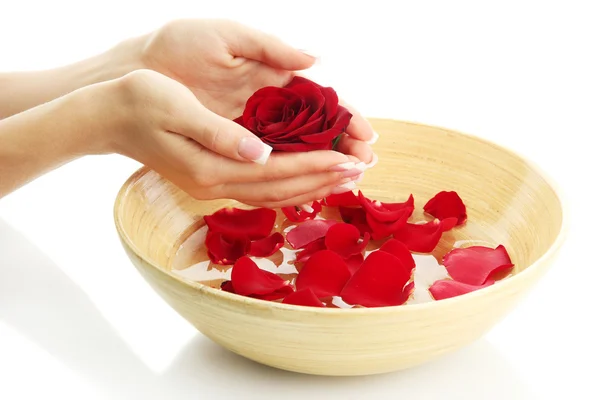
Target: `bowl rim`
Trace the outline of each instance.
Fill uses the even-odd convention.
[[[371,121],[399,122],[404,124],[420,126],[463,136],[511,154],[521,160],[545,181],[555,194],[560,205],[561,215],[561,226],[558,234],[550,246],[541,256],[522,271],[513,276],[499,281],[492,285],[475,291],[451,298],[424,303],[393,306],[366,308],[321,308],[293,305],[241,296],[207,286],[195,281],[185,279],[179,275],[160,267],[142,255],[122,227],[119,218],[119,207],[132,184],[152,170],[148,166],[143,166],[133,173],[122,185],[114,201],[113,214],[115,226],[122,243],[144,263],[159,271],[168,277],[197,290],[217,300],[232,303],[236,306],[245,306],[259,308],[278,309],[284,311],[293,311],[297,313],[333,315],[337,316],[346,315],[355,316],[365,314],[374,315],[382,313],[399,312],[407,312],[438,307],[445,307],[455,303],[465,302],[503,290],[506,286],[515,285],[528,276],[533,274],[558,252],[565,240],[568,229],[569,213],[565,194],[556,181],[552,178],[535,162],[526,157],[519,152],[490,140],[456,130],[429,124],[389,118],[367,118]]]

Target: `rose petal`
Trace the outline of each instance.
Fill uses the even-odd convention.
[[[282,234],[278,232],[276,232],[271,235],[265,238],[261,239],[251,242],[249,251],[248,252],[249,255],[255,257],[269,257],[279,250],[284,244],[284,238]]]
[[[401,203],[383,203],[366,198],[360,190],[358,193],[358,198],[362,207],[364,208],[368,215],[371,215],[374,220],[381,222],[394,222],[400,219],[408,219],[414,210],[414,199],[411,193],[407,202]]]
[[[316,83],[306,78],[296,75],[295,75],[289,83],[284,86],[287,88],[291,88],[296,85],[306,83],[312,83],[317,86],[321,86]]]
[[[254,261],[247,257],[241,257],[234,265],[231,272],[231,282],[235,292],[240,295],[247,296],[262,296],[271,294],[284,288],[290,284],[277,275],[268,271],[263,270],[258,267]]]
[[[283,299],[282,303],[287,304],[303,306],[318,307],[325,307],[325,306],[314,293],[310,288],[307,288],[294,292],[288,295]]]
[[[232,284],[230,280],[229,280],[222,282],[220,286],[221,290],[235,294],[235,291]]]
[[[413,293],[414,293],[415,288],[415,284],[414,282],[410,282],[403,288],[401,298],[401,303],[399,304],[405,304]]]
[[[283,113],[283,108],[288,100],[283,97],[278,96],[274,97],[265,98],[257,109],[255,116],[258,120],[264,123],[268,123],[272,124],[275,123],[282,122],[283,118],[282,111]]]
[[[325,236],[330,227],[336,224],[338,221],[330,220],[310,220],[300,224],[287,233],[286,239],[294,249],[302,248],[312,242]]]
[[[217,233],[221,233],[227,237],[244,238],[252,240],[260,239],[268,236],[273,228],[276,217],[276,211],[271,209],[261,208],[246,210],[235,208],[223,208],[211,215],[204,216],[205,221],[211,231]]]
[[[316,240],[304,246],[304,249],[296,254],[296,263],[303,263],[307,261],[313,254],[321,250],[326,250],[325,241],[324,237]]]
[[[500,245],[495,248],[480,246],[474,246],[466,248],[457,248],[452,250],[443,257],[443,264],[446,268],[450,276],[456,281],[472,285],[481,285],[491,277],[496,274],[510,270],[514,267],[509,255],[503,245]]]
[[[250,297],[269,301],[282,299],[283,298],[292,293],[293,293],[294,289],[291,285],[288,285],[269,293],[262,295],[251,295],[247,297]]]
[[[393,255],[399,259],[404,267],[409,269],[410,273],[415,267],[415,261],[410,251],[407,246],[403,243],[395,239],[388,239],[379,249],[379,251],[387,252]]]
[[[299,210],[295,207],[286,207],[282,208],[282,211],[288,220],[292,222],[302,222],[306,220],[313,220],[322,209],[320,202],[314,201],[311,206],[315,210],[311,213],[303,210]]]
[[[323,113],[322,109],[325,105],[326,100],[321,88],[312,82],[305,82],[307,83],[297,84],[287,88],[303,99],[312,112],[313,113],[318,112]]]
[[[399,259],[392,254],[381,251],[374,251],[367,256],[363,264],[347,283],[341,293],[342,298],[347,304],[360,305],[366,307],[395,306],[399,305],[406,301],[403,296],[403,289],[411,276],[404,267]]]
[[[367,213],[366,219],[374,240],[378,240],[386,238],[393,234],[404,227],[407,223],[408,218],[412,212],[409,208],[404,210],[404,215],[400,216],[397,220],[389,222],[384,222],[378,221],[372,214]]]
[[[330,121],[338,116],[340,112],[339,107],[339,100],[337,94],[333,88],[329,87],[321,87],[320,90],[325,100],[325,113],[326,121]]]
[[[250,249],[250,241],[244,238],[228,238],[220,233],[216,233],[209,230],[205,240],[205,244],[209,258],[213,263],[223,265],[232,265],[240,258],[246,255]]]
[[[339,194],[332,194],[328,196],[323,199],[322,204],[326,206],[345,206],[343,207],[361,206],[358,197],[351,191],[346,192]]]
[[[290,152],[305,152],[319,150],[331,150],[333,146],[331,142],[325,143],[307,144],[309,143],[285,143],[283,144],[273,143],[266,140],[262,140],[266,143],[270,145],[275,151]]]
[[[343,221],[350,224],[354,226],[363,234],[367,232],[371,233],[372,231],[367,222],[367,216],[365,210],[361,208],[352,208],[339,206],[340,215]]]
[[[457,225],[463,224],[467,218],[466,208],[462,200],[455,191],[442,191],[438,193],[425,204],[424,211],[436,218],[441,220],[452,217],[457,218]]]
[[[438,280],[431,286],[429,290],[432,296],[436,300],[441,300],[461,295],[475,291],[489,286],[493,284],[493,281],[488,281],[481,285],[470,285],[465,283],[459,282],[452,280]]]
[[[347,223],[339,223],[330,227],[325,237],[325,244],[328,249],[335,252],[344,258],[347,258],[356,254],[362,253],[368,244],[370,237],[369,233],[366,233],[364,238],[362,241],[360,231],[354,226]]]
[[[360,254],[355,254],[345,259],[346,264],[349,270],[352,275],[359,269],[364,261],[364,257],[363,255],[359,253]]]
[[[394,238],[400,241],[406,245],[410,251],[425,253],[433,251],[439,242],[444,231],[448,230],[456,224],[456,218],[449,218],[443,221],[436,220],[421,224],[416,224],[406,223],[404,226],[394,233]]]
[[[343,258],[334,252],[329,250],[322,250],[312,255],[304,265],[297,277],[295,282],[297,290],[301,290],[305,288],[311,288],[317,297],[321,297],[338,296],[351,275],[349,270]]]

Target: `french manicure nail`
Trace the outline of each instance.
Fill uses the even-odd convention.
[[[361,170],[359,171],[363,172],[367,169],[367,165],[363,162],[360,162],[356,164],[355,168]]]
[[[267,161],[272,151],[272,147],[264,143],[257,138],[251,137],[246,137],[241,140],[239,145],[238,152],[240,156],[247,159],[259,164],[264,165]]]
[[[374,167],[378,162],[378,158],[377,154],[373,153],[372,159],[370,163],[368,164],[366,164],[366,169],[369,169]]]
[[[364,175],[364,172],[359,175],[355,176],[353,179],[354,182],[359,182],[363,179]]]
[[[332,194],[339,194],[354,190],[356,188],[356,184],[352,181],[339,185],[332,189]]]
[[[313,213],[314,211],[314,210],[310,205],[306,204],[303,204],[297,207],[301,208],[304,211],[309,213]]]
[[[373,131],[373,135],[371,139],[365,143],[372,145],[376,143],[379,138],[379,134],[377,132]]]
[[[319,55],[315,52],[309,50],[303,49],[297,49],[300,51],[305,54],[310,56],[316,59],[318,59],[320,58]]]
[[[365,170],[357,168],[354,168],[347,171],[343,172],[342,177],[346,178],[351,177],[358,176]]]
[[[334,166],[330,168],[330,171],[335,172],[340,172],[347,171],[355,167],[355,163],[353,162],[346,162]]]

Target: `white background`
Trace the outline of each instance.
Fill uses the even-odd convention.
[[[64,398],[189,399],[257,398],[326,399],[516,399],[591,398],[596,391],[600,338],[598,284],[600,277],[597,246],[600,223],[598,209],[600,66],[598,59],[600,29],[593,1],[416,2],[378,1],[159,1],[62,1],[0,0],[0,70],[37,69],[54,67],[96,54],[125,38],[155,29],[170,19],[182,17],[228,17],[274,32],[299,47],[322,54],[322,61],[311,77],[333,87],[365,114],[428,123],[476,134],[519,151],[539,164],[562,186],[570,204],[572,216],[570,236],[553,268],[521,305],[481,341],[441,360],[409,371],[379,376],[352,378],[331,378],[303,376],[263,367],[228,353],[199,334],[158,298],[138,275],[122,251],[112,221],[112,204],[117,190],[138,164],[116,156],[86,158],[52,173],[0,201],[0,399]]]

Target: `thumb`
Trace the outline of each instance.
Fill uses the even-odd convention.
[[[233,56],[242,57],[262,62],[274,68],[292,71],[304,70],[309,68],[317,61],[317,57],[306,50],[299,50],[285,43],[278,38],[274,36],[252,28],[236,23],[232,23],[233,26],[223,32],[224,36]]]
[[[272,151],[272,147],[264,143],[254,134],[235,122],[220,116],[201,106],[199,110],[190,118],[185,118],[188,122],[184,125],[180,125],[180,133],[183,135],[192,139],[213,152],[232,159],[242,161],[252,161],[264,165],[267,161]]]

